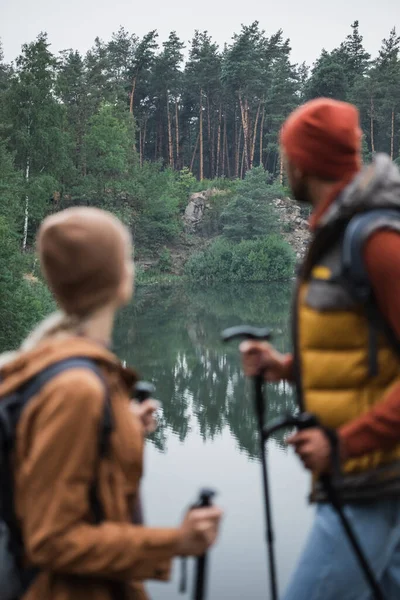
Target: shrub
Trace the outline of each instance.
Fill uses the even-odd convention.
[[[170,272],[172,267],[172,259],[170,250],[168,248],[164,247],[160,253],[158,263],[158,268],[160,272],[164,273],[166,272]]]
[[[186,264],[185,271],[188,278],[194,282],[205,282],[209,283],[226,282],[261,282],[286,280],[293,276],[295,258],[293,250],[280,236],[272,235],[254,240],[245,240],[236,244],[220,237],[205,250],[192,256]]]
[[[223,228],[222,232],[224,237],[236,241],[254,239],[279,230],[279,217],[271,201],[278,197],[283,197],[283,188],[275,183],[271,184],[271,177],[261,166],[247,172],[244,180],[237,183],[235,196],[226,207],[222,213],[221,220]]]

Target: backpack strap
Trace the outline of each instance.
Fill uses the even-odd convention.
[[[382,331],[395,352],[400,356],[400,342],[393,330],[382,314],[377,304],[364,261],[363,252],[365,242],[373,232],[383,229],[391,229],[400,232],[400,210],[390,209],[374,209],[357,215],[352,218],[345,229],[342,247],[342,279],[346,287],[354,299],[364,307],[369,325],[369,371],[371,376],[376,376],[378,372],[378,362],[377,358],[378,344],[378,333]]]
[[[98,441],[98,458],[104,457],[108,450],[110,437],[113,427],[112,409],[106,381],[99,367],[95,361],[86,357],[73,357],[54,363],[39,373],[9,397],[0,402],[0,425],[3,431],[5,446],[3,450],[7,455],[3,463],[3,477],[1,495],[1,516],[8,525],[11,535],[11,549],[21,569],[21,580],[26,591],[39,571],[35,568],[24,570],[21,564],[23,553],[23,542],[14,509],[14,490],[12,469],[10,463],[10,452],[13,447],[16,427],[19,418],[24,408],[35,395],[54,377],[68,370],[82,368],[92,371],[100,379],[105,389],[105,398],[103,412]],[[89,492],[90,503],[95,522],[99,523],[104,519],[104,515],[97,491],[97,476],[96,476]]]
[[[15,428],[22,411],[28,403],[48,382],[56,376],[66,371],[78,368],[82,368],[87,369],[95,373],[105,387],[106,392],[99,438],[99,455],[103,457],[107,450],[109,437],[113,428],[111,407],[106,382],[102,373],[95,361],[85,357],[73,357],[54,363],[40,372],[13,394],[0,403],[0,416],[1,424],[11,446],[13,443]]]

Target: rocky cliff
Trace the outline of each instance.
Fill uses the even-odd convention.
[[[309,237],[308,220],[301,215],[301,206],[289,198],[275,199],[273,203],[282,225],[282,230],[283,236],[296,252],[297,258],[302,258],[308,245]],[[204,217],[206,210],[212,210],[210,199],[221,192],[215,189],[211,189],[192,194],[189,199],[183,218],[186,232],[194,235],[198,230]]]
[[[309,242],[310,236],[308,224],[308,220],[301,215],[301,206],[288,197],[283,199],[277,199],[273,201],[275,207],[279,215],[282,224],[283,236],[295,251],[298,259],[303,257],[306,251]]]

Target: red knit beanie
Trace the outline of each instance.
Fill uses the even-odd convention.
[[[344,179],[360,170],[361,166],[361,138],[362,134],[359,124],[359,114],[356,107],[347,103],[325,98],[310,101],[297,109],[288,117],[281,130],[281,143],[288,159],[306,175],[313,175],[322,179],[337,181]]]
[[[111,214],[99,209],[86,207],[76,207],[59,212],[46,218],[41,225],[38,235],[38,247],[41,265],[45,278],[59,305],[69,314],[84,316],[114,299],[125,272],[125,265],[130,247],[130,236],[128,231],[118,219]]]

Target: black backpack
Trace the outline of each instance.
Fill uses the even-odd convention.
[[[376,376],[378,372],[377,352],[378,346],[378,336],[379,332],[383,333],[394,351],[400,356],[400,341],[390,325],[382,314],[377,304],[364,262],[363,255],[363,247],[371,227],[382,221],[382,229],[387,227],[388,220],[396,222],[400,226],[400,210],[384,208],[380,209],[372,209],[356,215],[350,220],[345,229],[342,247],[342,266],[341,271],[344,284],[354,299],[364,307],[369,322],[369,371],[371,376]],[[378,231],[380,227],[373,227],[373,231]]]
[[[85,368],[96,374],[103,383],[105,394],[103,417],[99,434],[99,457],[104,456],[108,449],[109,437],[113,427],[111,407],[106,383],[99,367],[94,360],[83,357],[73,357],[54,363],[36,375],[17,390],[8,396],[0,398],[0,600],[18,600],[29,587],[37,573],[36,568],[28,569],[24,568],[22,563],[24,555],[23,541],[14,510],[14,495],[13,474],[10,461],[13,448],[17,423],[24,408],[28,403],[40,390],[44,385],[57,375],[65,371],[76,368]],[[96,490],[96,482],[94,482],[90,494],[90,501],[95,522],[101,522],[104,518]]]

